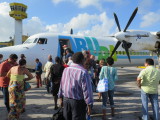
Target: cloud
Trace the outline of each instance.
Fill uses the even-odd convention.
[[[82,14],[80,14],[76,17],[73,17],[65,26],[66,28],[70,27],[76,29],[83,29],[87,27],[85,26],[89,26],[95,24],[98,18],[97,19],[97,15],[90,15],[86,13]]]
[[[10,35],[12,38],[14,34],[14,19],[9,16],[9,10],[10,12],[9,4],[6,2],[2,2],[4,3],[0,3],[0,32],[1,30],[0,35],[0,41],[4,41],[2,42],[7,41],[11,40],[9,39]]]
[[[0,32],[1,30],[0,35],[0,42],[3,42],[11,40],[8,38],[10,37],[14,38],[14,30],[15,24],[14,22],[15,20],[9,16],[10,6],[9,8],[9,3],[5,2],[1,3],[0,4]],[[27,35],[25,34],[31,35],[41,32],[46,32],[47,30],[45,24],[37,17],[32,17],[31,19],[27,20],[26,24],[23,24],[23,35]]]
[[[81,8],[84,8],[90,6],[94,6],[100,9],[102,8],[101,5],[100,0],[77,0],[75,1],[77,5]]]
[[[78,35],[82,35],[97,36],[101,37],[104,36],[109,35],[111,34],[111,30],[112,30],[115,24],[113,19],[109,19],[106,14],[105,12],[101,13],[100,15],[96,15],[97,21],[95,22],[97,22],[94,26],[93,24],[90,30],[79,31],[78,34]]]
[[[39,18],[35,16],[29,19],[26,19],[24,23],[23,24],[23,35],[29,34],[28,35],[30,36],[37,33],[47,32],[58,33],[70,33],[70,29],[73,28],[74,34],[81,35],[105,36],[110,34],[112,29],[113,29],[114,24],[114,20],[109,18],[105,12],[98,14],[89,14],[87,13],[79,14],[76,16],[72,18],[67,22],[65,23],[51,24],[47,24]],[[0,34],[1,38],[0,41],[8,41],[10,40],[9,37],[14,37],[14,19],[12,18],[8,15],[10,10],[9,5],[8,3],[4,2],[5,3],[0,3],[0,27]]]
[[[55,4],[57,4],[61,2],[66,1],[68,0],[53,0],[51,1]]]
[[[153,0],[141,0],[141,1],[138,6],[139,6],[139,13],[142,14],[147,13],[149,9],[153,4]],[[146,8],[147,8],[147,9],[146,10]]]
[[[121,0],[105,0],[103,1],[110,2],[117,3],[121,3],[123,1]]]
[[[47,31],[45,27],[46,27],[42,21],[37,17],[32,17],[31,19],[27,20],[27,23],[23,25],[23,30],[24,30],[23,34],[33,35],[34,34],[42,32],[46,32]]]
[[[69,34],[70,33],[70,29],[73,28],[74,34],[80,35],[99,36],[103,36],[111,34],[111,30],[112,30],[115,24],[114,20],[109,18],[105,12],[104,12],[100,14],[95,14],[91,15],[86,13],[80,14],[75,17],[74,17],[69,21],[66,23],[62,23],[47,25],[42,24],[42,20],[41,22],[37,17],[36,20],[33,20],[33,18],[28,22],[28,26],[29,26],[33,25],[33,21],[35,22],[39,22],[34,26],[32,26],[33,28],[30,28],[30,32],[33,31],[35,32],[33,33],[40,32],[44,32],[61,33],[65,33]],[[34,28],[38,28],[40,29],[36,31]],[[40,27],[35,27],[38,26]]]
[[[103,2],[111,2],[117,4],[124,2],[121,0],[53,0],[51,1],[55,4],[58,4],[62,2],[71,2],[76,4],[79,8],[83,8],[91,6],[93,6],[99,9],[99,10],[103,10],[102,9]]]
[[[150,12],[145,15],[142,17],[142,21],[140,25],[141,28],[145,27],[149,27],[155,24],[156,24],[160,23],[160,13],[159,15],[160,10],[156,11],[158,12]]]

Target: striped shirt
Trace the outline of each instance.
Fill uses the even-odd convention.
[[[91,79],[87,71],[88,70],[86,70],[81,66],[77,64],[73,63],[70,67],[65,68],[65,70],[63,72],[62,78],[61,80],[60,87],[58,95],[60,98],[64,97],[73,99],[78,100],[85,100],[86,104],[92,104],[93,102],[93,94],[91,84]]]

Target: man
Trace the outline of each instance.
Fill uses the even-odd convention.
[[[1,64],[3,59],[3,55],[1,53],[0,55],[0,64]],[[1,91],[1,86],[0,89]]]
[[[3,56],[4,55],[0,54],[0,63],[2,63]]]
[[[70,53],[70,52],[67,48],[66,53],[65,59],[68,60],[69,57],[72,57],[72,53]]]
[[[26,58],[24,54],[21,54],[20,57],[20,59],[26,59]]]
[[[35,72],[36,74],[37,86],[36,88],[42,87],[42,82],[41,78],[42,70],[42,64],[39,60],[38,58],[35,59],[36,65]]]
[[[71,66],[66,68],[65,69],[63,73],[60,85],[59,93],[58,94],[61,101],[60,103],[64,106],[63,113],[65,120],[86,120],[86,104],[88,107],[88,112],[90,115],[90,105],[93,104],[93,96],[91,83],[91,79],[88,74],[87,70],[84,69],[82,65],[83,65],[84,61],[84,57],[82,53],[83,52],[76,52],[72,57],[73,62]],[[63,105],[62,102],[62,97],[63,99]]]
[[[63,56],[66,56],[67,52],[66,54],[66,50],[70,50],[68,51],[73,54],[71,50],[67,45],[63,45]]]
[[[153,113],[154,120],[159,120],[159,112],[158,95],[158,87],[160,79],[160,71],[154,67],[154,63],[153,59],[146,59],[145,64],[145,66],[146,68],[140,72],[139,76],[137,77],[137,81],[138,85],[141,89],[141,98],[142,102],[143,120],[149,120],[148,111],[148,97],[150,100],[152,105]]]
[[[17,62],[18,56],[15,54],[11,54],[8,59],[1,63],[0,66],[0,87],[2,87],[2,90],[4,99],[4,103],[6,106],[8,113],[10,111],[9,102],[9,97],[8,88],[10,79],[7,77],[6,76],[6,75],[11,68],[12,67],[15,65],[17,65],[16,60]]]
[[[49,74],[51,66],[53,65],[52,58],[49,54],[48,59],[48,60],[44,67],[45,76],[44,80],[45,78],[45,82],[48,94],[50,92],[49,87],[51,87],[50,76]]]
[[[72,58],[73,57],[69,57],[68,60],[67,66],[68,65],[69,66],[73,63]]]

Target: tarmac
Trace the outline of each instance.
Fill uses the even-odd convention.
[[[116,83],[115,90],[115,94],[114,98],[115,104],[115,115],[113,118],[110,113],[111,113],[109,103],[107,106],[107,114],[106,118],[109,120],[139,120],[139,118],[142,114],[140,94],[140,89],[137,87],[136,83],[136,79],[139,73],[142,69],[141,68],[131,67],[127,67],[123,68],[118,68],[118,73],[119,79]],[[20,120],[51,120],[52,115],[56,112],[54,109],[54,105],[53,96],[50,94],[48,94],[44,86],[40,88],[35,88],[36,84],[34,79],[30,81],[30,82],[32,86],[32,89],[27,92],[26,93],[27,102],[26,103],[26,112],[24,113],[20,116]],[[101,120],[102,118],[102,109],[101,111],[102,102],[97,102],[97,97],[98,99],[97,93],[94,93],[94,104],[91,117],[91,120]],[[7,112],[3,102],[2,94],[0,91],[0,120],[6,120],[7,118]],[[152,114],[151,105],[149,102],[149,113]],[[159,91],[160,93],[160,88]]]

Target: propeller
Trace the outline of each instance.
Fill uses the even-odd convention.
[[[125,33],[126,31],[134,18],[138,10],[138,7],[137,7],[132,14],[124,30]]]
[[[123,43],[123,45],[125,49],[127,55],[130,63],[131,63],[130,55],[129,54],[129,50],[127,44],[127,42],[126,41],[122,41]]]
[[[129,62],[131,63],[130,54],[129,53],[129,49],[126,41],[124,40],[119,41],[121,40],[118,40],[118,41],[115,46],[115,47],[112,52],[110,56],[111,57],[112,57],[118,48],[121,44],[121,42],[125,50],[128,57]],[[125,28],[122,33],[125,32],[126,32],[126,31],[130,25],[136,14],[138,10],[138,7],[137,7],[132,14],[129,20],[128,21],[128,22]],[[114,15],[115,21],[119,30],[120,33],[121,31],[121,30],[118,18],[115,12]],[[117,37],[115,36],[110,36],[113,37]],[[131,37],[129,36],[124,36],[127,37]]]
[[[116,14],[117,13],[114,13],[114,17],[118,28],[120,33],[121,30],[118,18]]]

